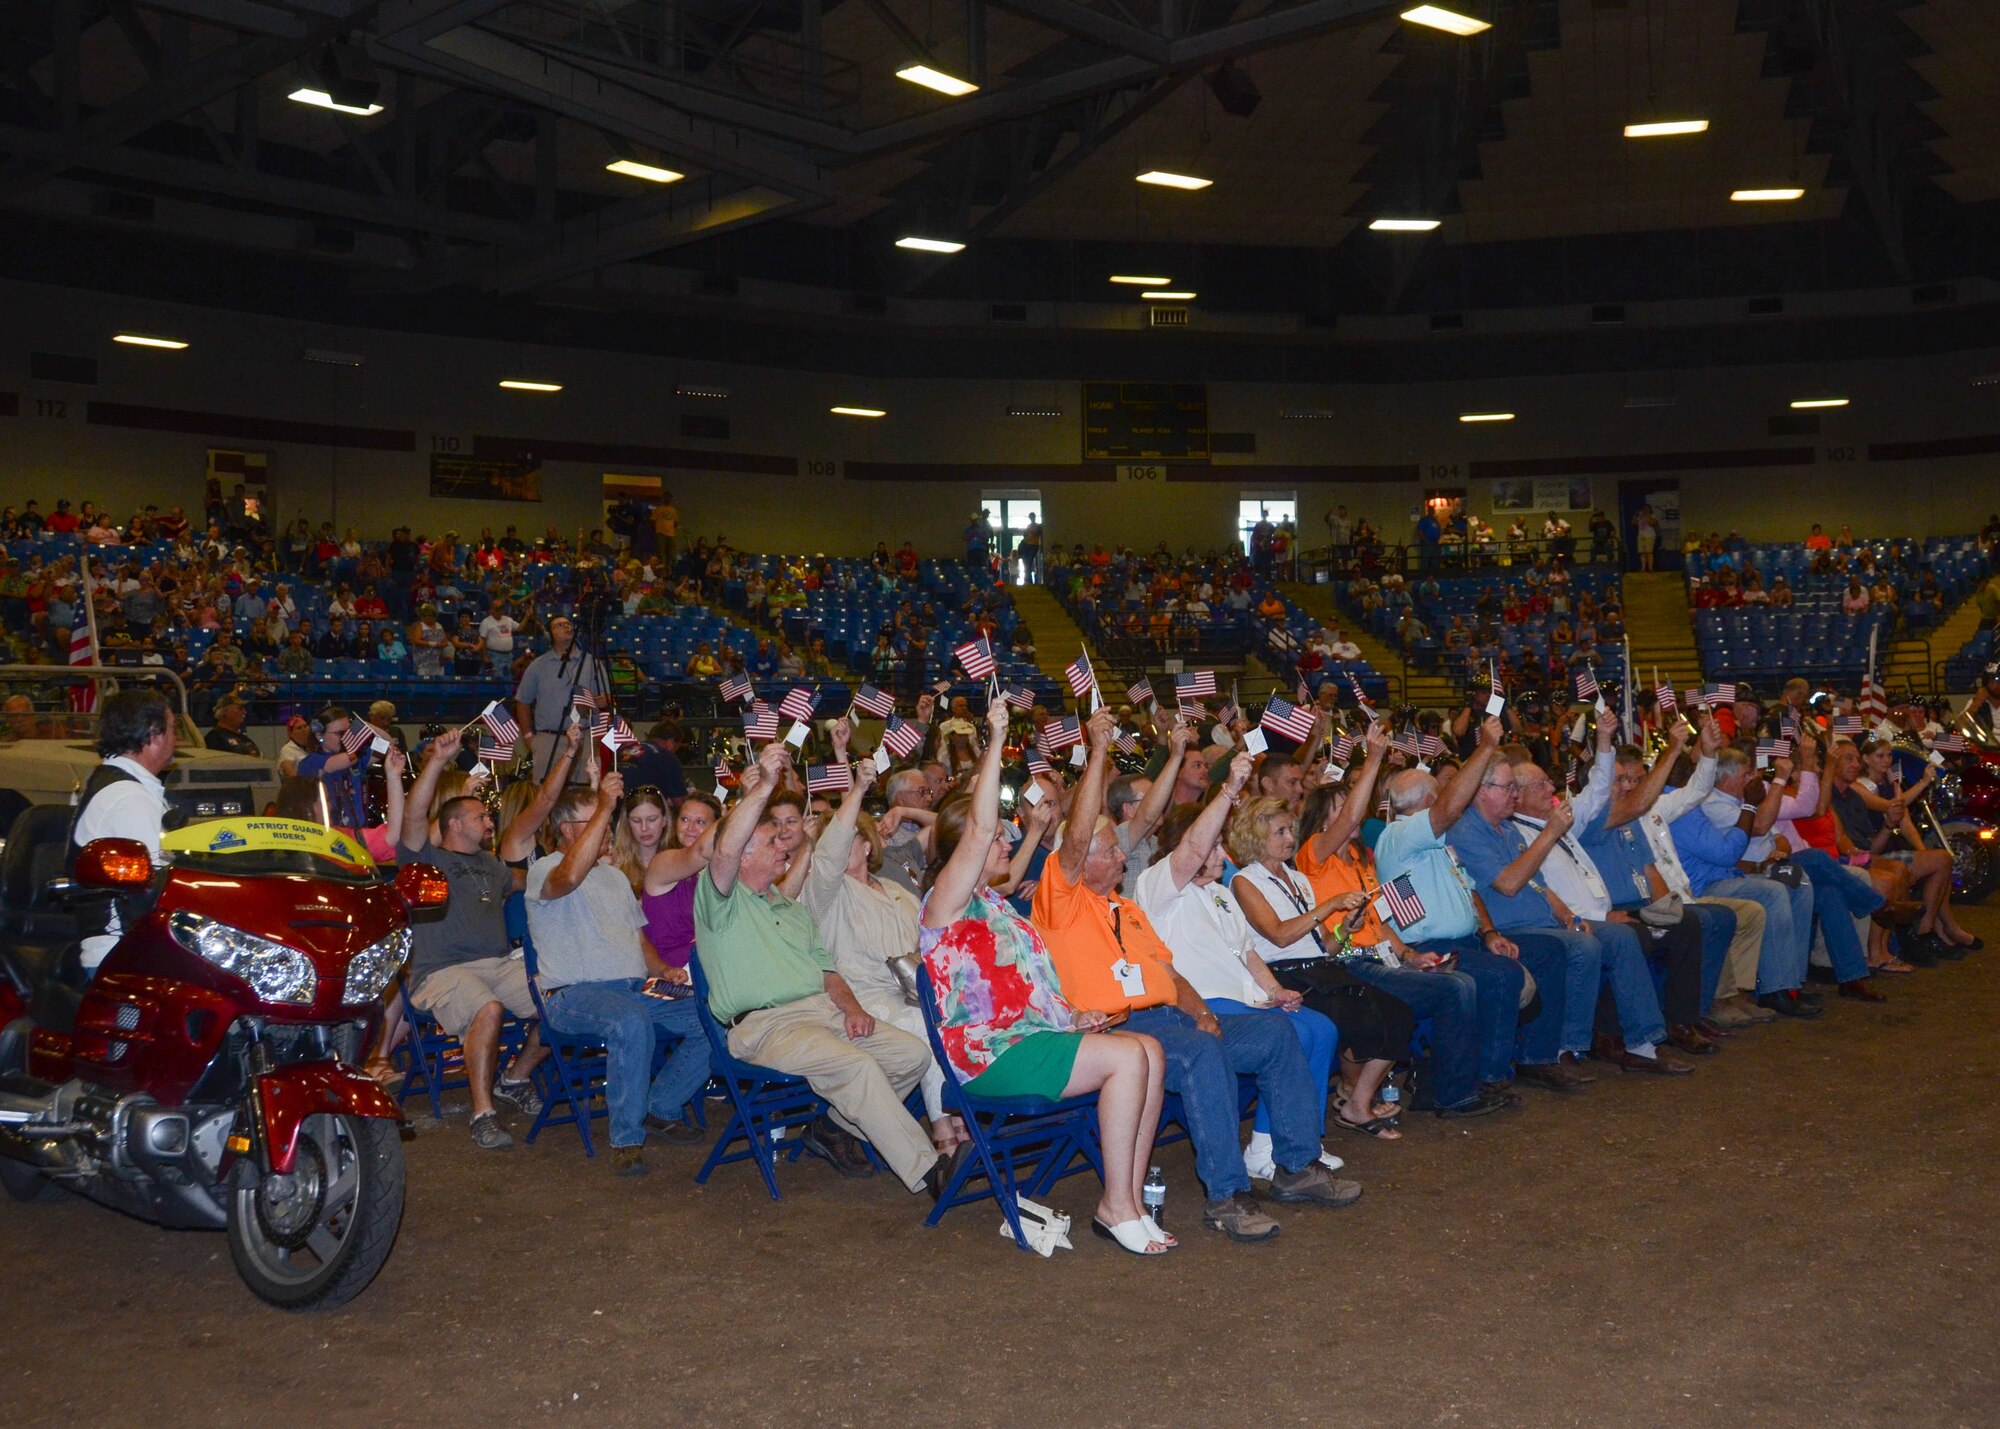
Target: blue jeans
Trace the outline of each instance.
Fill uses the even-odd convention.
[[[712,1074],[710,1046],[700,1027],[694,998],[667,1000],[642,994],[640,978],[569,984],[543,999],[552,1031],[604,1040],[608,1054],[605,1092],[612,1147],[640,1146],[645,1142],[645,1115],[671,1120],[679,1117]],[[663,1033],[679,1042],[656,1077],[650,1074],[657,1034]]]
[[[1304,1050],[1309,1072],[1319,1088],[1329,1087],[1338,1046],[1338,1031],[1331,1019],[1311,1008],[1301,1007],[1297,1011],[1283,1014]],[[1222,998],[1204,999],[1220,1020],[1233,1016],[1261,1012],[1269,1009],[1254,1009],[1237,1000]],[[1270,1133],[1269,1108],[1260,1096],[1253,1120],[1253,1131]],[[1325,1129],[1326,1095],[1318,1098],[1318,1130],[1322,1135]]]
[[[1728,909],[1712,904],[1690,903],[1685,905],[1686,911],[1694,916],[1701,929],[1702,939],[1702,957],[1700,1007],[1705,1016],[1711,1008],[1719,985],[1720,975],[1726,963],[1727,953],[1736,933],[1736,916]]]
[[[1757,992],[1759,996],[1796,989],[1803,984],[1812,937],[1813,891],[1810,881],[1803,881],[1797,890],[1763,876],[1748,875],[1719,881],[1702,890],[1704,896],[1742,899],[1758,903],[1767,913],[1767,928],[1758,963]]]
[[[1372,959],[1350,959],[1343,964],[1357,979],[1383,989],[1407,1004],[1419,1018],[1430,1018],[1433,1098],[1439,1109],[1463,1105],[1478,1097],[1480,1081],[1504,1081],[1510,1079],[1523,978],[1520,963],[1488,952],[1475,938],[1437,940],[1418,945],[1413,950],[1442,956],[1457,954],[1458,965],[1450,971],[1390,968]]]
[[[1806,849],[1790,855],[1791,861],[1804,871],[1813,889],[1816,923],[1825,938],[1828,954],[1837,980],[1844,982],[1871,977],[1864,947],[1854,919],[1875,913],[1886,901],[1870,880],[1854,877],[1854,871],[1819,849]]]
[[[1219,1038],[1200,1031],[1188,1015],[1174,1007],[1152,1007],[1133,1012],[1125,1029],[1155,1037],[1165,1053],[1165,1089],[1181,1097],[1184,1120],[1195,1151],[1197,1172],[1212,1203],[1250,1190],[1242,1156],[1237,1074],[1254,1076],[1260,1100],[1269,1111],[1274,1158],[1280,1168],[1295,1171],[1315,1165],[1321,1152],[1319,1129],[1327,1093],[1324,1079],[1315,1088],[1298,1038],[1287,1024],[1290,1015],[1274,1011],[1252,1012],[1218,1019],[1222,1032]]]
[[[1537,979],[1544,1005],[1543,1015],[1524,1032],[1522,1061],[1533,1064],[1554,1059],[1543,1055],[1547,1036],[1542,1026],[1552,1015],[1559,1023],[1556,1051],[1581,1054],[1590,1048],[1598,991],[1611,958],[1604,946],[1591,931],[1539,928],[1502,930],[1520,947],[1522,960]]]
[[[510,679],[513,653],[491,650],[486,651],[487,672],[490,678],[503,679]]]

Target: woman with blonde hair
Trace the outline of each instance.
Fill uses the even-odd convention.
[[[705,793],[691,792],[681,801],[667,838],[646,858],[634,887],[639,896],[647,934],[664,964],[684,977],[694,942],[694,900],[697,877],[712,858],[715,831],[723,819],[721,803]],[[637,797],[659,799],[656,791],[642,791]]]
[[[668,842],[672,811],[666,800],[657,788],[648,787],[628,792],[615,823],[610,858],[631,884],[635,896],[643,893],[645,871],[652,859]]]

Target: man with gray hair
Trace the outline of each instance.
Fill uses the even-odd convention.
[[[929,782],[922,768],[905,768],[890,775],[885,786],[887,807],[877,827],[883,839],[881,876],[901,885],[920,900],[924,893],[924,875],[929,860],[931,827],[937,818],[930,804]]]
[[[1170,800],[1184,760],[1197,737],[1194,727],[1183,722],[1174,728],[1167,743],[1165,761],[1154,775],[1124,774],[1110,782],[1105,798],[1106,811],[1114,822],[1117,841],[1127,859],[1121,894],[1128,899],[1136,898],[1137,879],[1154,860],[1157,847],[1156,830],[1170,808]]]

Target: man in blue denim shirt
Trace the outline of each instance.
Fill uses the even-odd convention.
[[[1470,815],[1452,830],[1452,845],[1490,911],[1495,927],[1513,935],[1527,957],[1530,948],[1550,948],[1558,962],[1550,971],[1562,990],[1561,1052],[1573,1056],[1588,1049],[1624,1070],[1683,1076],[1693,1068],[1660,1052],[1667,1030],[1639,939],[1629,926],[1608,922],[1590,923],[1578,916],[1548,886],[1540,871],[1550,852],[1575,824],[1575,807],[1556,804],[1546,825],[1531,842],[1511,820],[1519,800],[1514,766],[1497,763],[1485,772]],[[1609,979],[1625,1043],[1622,1048],[1594,1044],[1593,1029],[1599,980]],[[1610,761],[1600,758],[1592,776],[1608,782]]]

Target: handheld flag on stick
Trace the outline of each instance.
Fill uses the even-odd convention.
[[[725,703],[748,702],[754,698],[754,692],[751,681],[746,674],[739,674],[724,679],[718,688],[719,695]]]
[[[1259,721],[1259,725],[1298,743],[1303,743],[1311,734],[1314,718],[1312,711],[1302,704],[1294,704],[1273,693]]]
[[[520,740],[520,730],[514,721],[496,701],[490,703],[475,722],[484,726],[494,735],[496,744],[511,745]]]
[[[1084,737],[1081,722],[1076,716],[1066,716],[1044,724],[1037,733],[1037,745],[1044,754],[1051,754],[1082,744]]]
[[[1384,915],[1400,929],[1411,928],[1426,917],[1426,908],[1416,890],[1409,874],[1403,874],[1381,886],[1380,895],[1376,903],[1377,915]]]
[[[746,741],[769,741],[777,738],[779,719],[778,711],[761,701],[757,701],[741,715]]]
[[[343,751],[351,755],[356,754],[377,741],[388,742],[384,734],[366,721],[357,717],[351,720],[349,728],[342,740]]]
[[[1082,700],[1088,692],[1095,692],[1099,684],[1086,650],[1066,666],[1066,675],[1073,694],[1078,700]]]
[[[843,762],[834,764],[808,766],[806,783],[809,793],[845,792],[853,787],[853,770],[850,764]]]
[[[778,707],[778,713],[783,718],[801,722],[810,722],[816,702],[816,692],[810,687],[796,687],[786,694]]]
[[[997,665],[989,639],[983,636],[954,648],[954,655],[971,679],[984,680],[996,673]]]
[[[921,747],[928,730],[927,725],[891,716],[884,732],[882,743],[898,759],[907,758]]]
[[[853,706],[879,718],[887,719],[896,713],[893,698],[872,685],[864,683],[854,695]]]
[[[1128,702],[1137,708],[1149,703],[1157,703],[1149,678],[1141,677],[1128,687],[1127,694]]]

